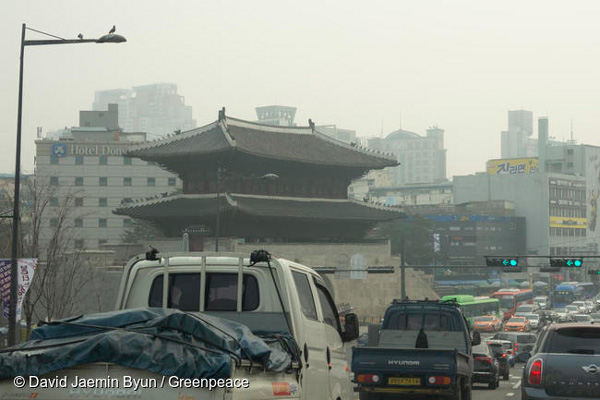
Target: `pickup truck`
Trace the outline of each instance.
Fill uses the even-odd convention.
[[[600,325],[585,323],[564,323],[549,325],[540,335],[535,347],[531,353],[522,353],[520,357],[529,358],[523,372],[521,389],[522,400],[550,399],[571,400],[598,399],[600,395]]]
[[[135,257],[125,266],[116,302],[116,312],[53,322],[34,331],[34,339],[0,353],[0,391],[3,399],[107,399],[125,398],[173,400],[300,399],[348,400],[353,398],[353,388],[345,355],[345,343],[358,338],[358,321],[355,314],[346,314],[343,330],[335,304],[325,282],[313,269],[285,259],[273,258],[264,250],[252,252],[251,257],[229,253],[184,253],[162,254],[155,251]],[[247,384],[227,387],[214,386],[210,388],[197,386],[199,379],[208,377],[229,378],[236,383],[247,379]],[[265,357],[256,358],[248,352],[262,346]],[[270,351],[264,345],[275,346],[290,353]],[[123,387],[126,378],[140,384]],[[24,376],[23,387],[16,387],[18,376]],[[283,369],[271,366],[287,361]],[[50,372],[48,363],[58,368]]]
[[[472,346],[481,343],[479,332],[474,332],[471,340],[468,324],[456,303],[437,301],[394,301],[386,311],[377,339],[368,341],[376,346],[357,347],[353,348],[352,369],[361,400],[379,400],[396,398],[400,395],[421,398],[426,395],[432,395],[462,400],[471,399],[471,391],[474,362],[471,352]]]

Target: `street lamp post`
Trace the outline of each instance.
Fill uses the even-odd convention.
[[[223,179],[223,174],[226,170],[222,167],[218,167],[216,174],[216,210],[215,233],[215,251],[218,252],[219,250],[220,224],[220,197],[221,185],[222,181],[228,178]],[[230,173],[228,174],[234,175],[244,180],[274,180],[279,179],[279,176],[273,173],[268,173],[261,176],[256,177],[248,176],[244,176]]]
[[[109,34],[103,36],[98,39],[83,39],[83,36],[79,35],[79,39],[64,39],[31,28],[27,28],[26,24],[22,24],[22,29],[20,55],[19,84],[16,148],[15,175],[13,207],[13,218],[11,262],[11,278],[9,312],[9,323],[8,342],[10,347],[16,343],[16,312],[18,285],[18,243],[20,212],[20,197],[21,143],[22,112],[23,94],[23,81],[24,51],[26,46],[70,44],[87,43],[117,43],[126,42],[126,39],[120,35],[114,34],[114,26]],[[45,40],[25,40],[27,30],[37,32],[57,39]]]

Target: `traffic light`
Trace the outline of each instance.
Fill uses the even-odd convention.
[[[514,268],[518,266],[518,258],[514,257],[504,258],[499,258],[487,257],[486,255],[486,265],[489,267],[501,267]]]
[[[563,268],[561,267],[570,268],[577,268],[582,267],[584,261],[580,258],[550,258],[550,263],[551,267],[556,268]]]
[[[588,273],[589,275],[600,276],[600,269],[595,269],[597,270],[589,270]]]

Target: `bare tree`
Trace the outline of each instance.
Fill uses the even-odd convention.
[[[50,184],[43,177],[32,180],[27,183],[30,196],[30,206],[25,208],[21,216],[22,223],[21,236],[21,256],[25,258],[38,258],[38,265],[29,290],[24,300],[22,309],[29,331],[34,319],[41,320],[52,320],[70,315],[84,294],[85,286],[93,279],[92,266],[83,260],[82,251],[75,246],[78,233],[74,220],[84,216],[77,213],[76,200],[79,191]]]

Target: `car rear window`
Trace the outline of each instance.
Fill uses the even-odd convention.
[[[576,327],[578,328],[567,328],[559,329],[551,333],[545,352],[552,353],[566,353],[575,354],[600,355],[600,328]]]
[[[205,298],[205,311],[236,311],[237,305],[237,273],[206,273],[207,280]],[[169,285],[168,308],[175,308],[185,311],[200,311],[200,273],[170,273],[169,278]],[[242,311],[251,311],[257,309],[260,301],[258,283],[254,276],[244,274],[242,285]],[[148,304],[151,307],[162,307],[163,285],[163,275],[159,275],[153,281],[150,292]]]
[[[461,315],[457,312],[451,312],[435,307],[428,308],[416,305],[409,305],[411,306],[400,307],[390,310],[384,321],[383,329],[402,330],[419,330],[422,328],[427,331],[435,330],[442,331],[463,331],[463,326],[460,319]]]

